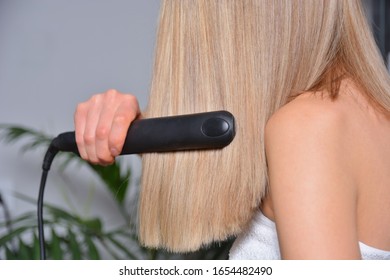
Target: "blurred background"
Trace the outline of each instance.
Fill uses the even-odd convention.
[[[371,23],[372,27],[376,40],[376,41],[385,61],[388,68],[390,72],[390,1],[386,0],[363,0],[367,13],[367,15]]]
[[[21,141],[14,139],[12,143],[0,142],[0,258],[37,258],[34,218],[44,149],[39,143],[22,152],[22,148],[38,140],[44,142],[46,136],[54,136],[61,132],[73,130],[73,114],[77,104],[88,99],[92,94],[103,92],[111,88],[137,95],[142,109],[146,106],[150,82],[159,6],[159,0],[138,1],[118,0],[0,0],[0,125],[9,124],[32,130],[22,133]],[[126,226],[134,226],[136,202],[132,200],[140,175],[140,161],[135,155],[121,158],[115,171],[124,185],[134,186],[119,195],[121,190],[110,189],[110,184],[114,184],[118,178],[111,178],[101,170],[96,170],[85,164],[72,162],[64,168],[65,159],[55,161],[50,173],[45,194],[45,201],[59,209],[47,208],[48,222],[55,226],[47,228],[49,244],[50,258],[161,258],[182,257],[168,254],[144,250],[133,243],[134,250],[128,247],[131,242],[122,236],[111,235],[117,229],[124,229],[123,235],[128,234]],[[363,0],[380,50],[389,70],[390,68],[390,1],[382,0]],[[225,258],[226,252],[219,246],[215,251],[194,256],[198,258]],[[44,136],[34,134],[34,131],[42,132]],[[67,229],[68,222],[72,230]]]
[[[159,8],[160,4],[158,0],[139,1],[117,0],[0,0],[0,124],[11,124],[33,129],[48,135],[54,136],[63,131],[74,130],[73,115],[77,104],[88,99],[93,94],[103,92],[112,88],[136,95],[143,109],[147,102]],[[133,205],[128,204],[121,209],[116,194],[107,187],[107,183],[85,164],[71,164],[62,171],[61,166],[64,161],[56,158],[50,172],[45,193],[45,202],[55,205],[85,220],[97,218],[106,230],[130,223],[129,213],[133,213]],[[19,196],[15,196],[14,192],[37,199],[43,156],[46,148],[38,146],[22,153],[22,147],[32,140],[28,136],[19,141],[15,141],[11,144],[0,141],[0,193],[3,202],[0,206],[0,222],[5,220],[4,204],[9,210],[9,218],[15,218],[29,211],[36,211],[34,204]],[[140,159],[136,156],[128,156],[120,159],[123,184],[137,185],[140,173]],[[0,230],[0,258],[4,258],[4,247],[1,241],[1,233],[5,234],[11,230],[4,227]],[[132,175],[127,178],[125,173],[131,168]],[[34,238],[25,232],[24,239]],[[111,258],[112,256],[103,254],[102,258]],[[49,240],[51,234],[49,229],[47,236]],[[126,209],[127,215],[121,215]],[[11,229],[18,229],[18,224]],[[61,232],[57,234],[61,238]]]

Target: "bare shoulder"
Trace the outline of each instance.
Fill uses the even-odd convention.
[[[293,164],[299,162],[301,169],[306,169],[302,172],[310,172],[319,176],[325,176],[334,171],[339,170],[343,170],[343,179],[347,176],[353,176],[353,169],[350,164],[354,150],[352,142],[354,136],[356,137],[355,129],[351,129],[351,113],[343,100],[332,100],[324,95],[310,93],[308,92],[301,95],[289,103],[278,110],[269,120],[266,125],[265,132],[265,146],[268,164],[271,169],[277,167],[282,167],[287,159]],[[318,167],[315,171],[311,169]],[[296,172],[295,174],[304,174],[302,173]],[[322,165],[322,169],[318,166]]]
[[[283,258],[359,258],[355,219],[356,197],[352,171],[349,164],[348,137],[348,114],[343,104],[331,100],[324,96],[308,93],[300,96],[283,107],[272,116],[266,126],[265,138],[269,180],[270,196]],[[344,244],[336,247],[335,244]]]
[[[277,141],[282,144],[289,141],[293,138],[304,142],[320,140],[321,139],[329,141],[333,139],[335,141],[340,141],[340,136],[345,135],[345,131],[348,127],[349,117],[344,105],[337,100],[332,100],[328,97],[315,93],[308,92],[301,95],[275,112],[268,121],[265,129],[266,145],[268,146]]]

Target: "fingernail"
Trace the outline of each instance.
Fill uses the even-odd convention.
[[[114,157],[119,155],[119,151],[115,148],[111,148],[111,150],[110,150],[113,157],[114,155]]]

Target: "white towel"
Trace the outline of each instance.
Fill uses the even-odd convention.
[[[362,259],[369,260],[390,260],[390,251],[386,251],[369,246],[361,242],[359,242],[360,250],[361,251]]]
[[[258,211],[248,226],[248,228],[240,235],[236,239],[229,253],[229,258],[233,260],[252,260],[256,259],[271,260],[279,260],[281,259],[276,227],[275,223],[271,220],[264,216],[262,212]],[[390,260],[390,251],[381,250],[367,245],[359,241],[360,252],[361,250],[362,259],[369,260]]]
[[[263,215],[261,211],[258,211],[248,226],[248,228],[239,236],[238,236],[230,250],[229,257],[231,260],[243,259],[247,260],[252,259],[274,260],[281,259],[275,223]]]

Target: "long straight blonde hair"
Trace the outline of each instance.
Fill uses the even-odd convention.
[[[326,89],[336,98],[340,79],[344,76],[354,79],[383,110],[390,111],[390,81],[384,65],[371,34],[359,1],[351,0],[279,0],[162,0],[150,100],[144,117],[157,117],[217,110],[229,110],[235,116],[237,125],[236,137],[230,145],[222,150],[192,151],[143,155],[143,171],[139,207],[139,229],[140,241],[147,246],[179,252],[196,250],[212,241],[223,240],[242,231],[260,204],[267,188],[267,170],[264,146],[264,128],[269,117],[292,97],[306,91]]]

